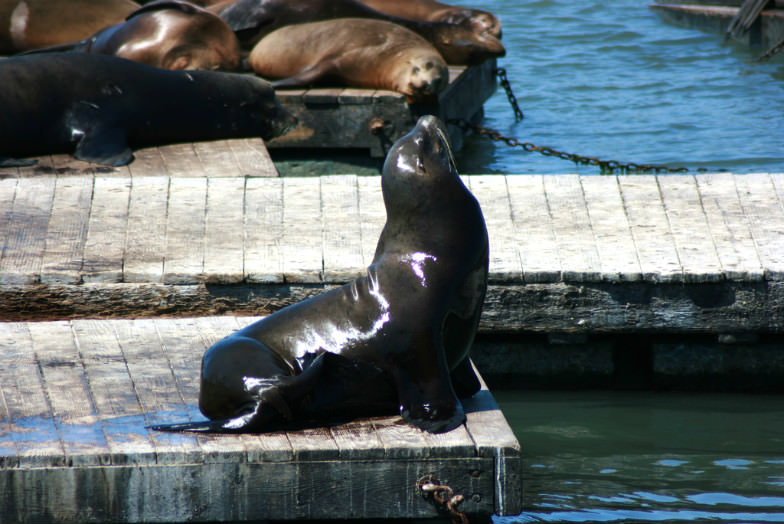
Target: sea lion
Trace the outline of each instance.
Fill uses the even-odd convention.
[[[147,4],[131,13],[124,22],[105,28],[89,38],[76,42],[34,50],[30,52],[74,51],[112,55],[166,69],[238,70],[240,63],[239,43],[231,28],[218,15],[183,0],[159,0]]]
[[[394,16],[416,20],[434,22],[442,22],[460,25],[481,33],[487,33],[497,38],[501,38],[502,33],[500,20],[492,13],[479,9],[467,8],[445,4],[434,0],[358,0],[376,10]]]
[[[297,120],[279,104],[269,83],[252,75],[206,71],[168,71],[113,56],[81,53],[48,53],[11,57],[0,62],[0,155],[17,158],[56,153],[73,153],[76,158],[106,165],[124,165],[133,160],[132,149],[161,144],[253,136],[268,139],[285,133]]]
[[[222,9],[217,9],[237,35],[243,47],[249,50],[263,37],[273,31],[287,25],[306,23],[338,18],[366,18],[390,22],[403,26],[428,40],[439,52],[449,65],[468,65],[481,63],[489,58],[504,56],[505,49],[502,43],[490,34],[480,33],[455,24],[439,22],[424,22],[391,16],[380,12],[356,0],[238,0]],[[226,4],[216,4],[220,7]]]
[[[139,8],[139,4],[130,0],[1,0],[0,5],[0,53],[10,54],[32,49],[51,46],[81,40],[108,26],[121,22],[129,14]]]
[[[282,427],[322,424],[397,410],[406,422],[429,432],[447,432],[465,421],[461,400],[475,393],[480,387],[467,356],[476,332],[487,284],[488,260],[488,237],[480,206],[458,175],[443,125],[433,116],[421,117],[413,130],[394,144],[385,160],[381,182],[387,218],[366,276],[278,311],[226,337],[205,351],[202,361],[199,406],[208,421],[153,427],[168,431],[261,432]]]
[[[259,75],[268,79],[281,79],[271,82],[275,88],[320,84],[395,90],[404,94],[412,101],[420,101],[434,96],[448,85],[448,67],[434,47],[414,33],[400,26],[385,21],[366,19],[334,19],[317,22],[285,26],[264,37],[254,48],[249,57],[250,66]]]

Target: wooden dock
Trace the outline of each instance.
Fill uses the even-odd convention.
[[[269,141],[268,146],[274,149],[323,149],[331,151],[350,149],[366,149],[372,157],[383,157],[392,143],[411,129],[422,114],[434,114],[446,123],[453,119],[462,119],[479,124],[483,115],[483,104],[496,90],[496,59],[490,59],[477,66],[449,66],[450,79],[447,88],[431,103],[409,104],[403,94],[394,91],[346,88],[279,89],[276,94],[282,105],[299,118],[299,126],[286,135]],[[453,150],[461,150],[464,132],[456,126],[447,124]]]
[[[215,317],[192,319],[85,320],[0,324],[0,521],[51,523],[160,522],[231,522],[281,519],[429,518],[449,516],[445,509],[422,495],[417,483],[430,476],[465,497],[457,510],[483,521],[491,514],[512,515],[521,513],[521,448],[486,388],[465,403],[467,422],[449,433],[434,435],[409,427],[397,416],[365,419],[331,427],[255,435],[202,435],[161,433],[146,429],[145,425],[201,418],[197,408],[199,360],[206,347],[255,318]]]

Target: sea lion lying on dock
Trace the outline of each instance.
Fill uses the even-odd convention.
[[[238,70],[240,63],[240,51],[237,39],[230,27],[217,15],[193,4],[180,0],[159,0],[147,4],[128,15],[124,22],[103,29],[87,39],[76,42],[34,50],[30,53],[72,51],[112,55],[166,69]]]
[[[269,83],[252,75],[206,71],[170,71],[111,56],[80,53],[45,53],[12,57],[0,62],[0,156],[16,158],[59,153],[72,153],[76,158],[101,164],[117,166],[133,161],[132,149],[171,143],[246,137],[272,138],[286,132],[297,120],[279,104]]]
[[[403,93],[412,101],[421,101],[436,95],[448,85],[448,67],[435,48],[422,38],[401,26],[380,20],[346,18],[286,26],[264,37],[254,48],[249,57],[250,66],[259,75],[272,81],[274,88],[314,85],[333,85],[394,90]]]
[[[0,53],[9,54],[81,40],[108,26],[121,22],[127,15],[139,8],[139,4],[130,0],[1,0],[0,5]]]
[[[171,431],[252,432],[320,424],[398,411],[406,422],[429,432],[446,432],[466,421],[461,401],[479,390],[479,383],[467,356],[475,335],[486,290],[488,266],[488,237],[480,205],[462,182],[456,170],[444,127],[433,115],[420,118],[414,129],[394,144],[385,161],[381,182],[387,218],[366,276],[283,309],[232,334],[210,347],[203,355],[199,404],[208,421],[157,426],[153,428]]]
[[[440,22],[426,22],[391,16],[376,10],[356,0],[238,0],[219,10],[221,16],[232,27],[244,48],[250,49],[267,34],[284,26],[340,18],[363,18],[386,21],[400,25],[418,34],[430,42],[439,52],[448,64],[457,65],[479,64],[489,58],[504,56],[506,50],[500,40],[487,33],[480,33],[459,25]]]
[[[438,2],[434,0],[358,0],[376,10],[393,16],[421,21],[440,22],[461,25],[480,33],[487,33],[497,38],[502,38],[501,24],[497,17],[490,12],[478,9],[459,7]]]

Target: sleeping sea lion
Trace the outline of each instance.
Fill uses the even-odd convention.
[[[487,33],[497,38],[502,38],[501,24],[497,17],[491,13],[480,9],[467,8],[445,4],[434,0],[358,0],[370,7],[384,13],[394,16],[416,20],[434,22],[441,22],[461,25],[481,33]]]
[[[478,64],[489,58],[504,56],[506,50],[500,40],[487,33],[480,33],[455,24],[439,22],[424,22],[391,16],[380,12],[356,0],[238,0],[219,11],[220,15],[234,30],[244,48],[251,49],[262,37],[283,26],[340,18],[367,18],[391,22],[407,28],[428,40],[439,52],[448,64],[459,65]]]
[[[132,148],[171,143],[246,137],[271,138],[285,133],[297,120],[279,104],[269,83],[251,75],[206,71],[168,71],[113,56],[81,53],[46,53],[12,57],[0,62],[0,156],[17,158],[58,153],[73,153],[76,158],[106,165],[125,165],[133,159]]]
[[[121,22],[129,14],[139,8],[139,4],[130,0],[1,0],[0,5],[0,54],[11,54],[32,49],[51,46],[81,40],[108,26]]]
[[[124,22],[105,28],[89,38],[73,43],[38,49],[30,52],[74,51],[112,55],[166,69],[238,70],[240,63],[239,44],[231,28],[217,15],[193,4],[180,0],[159,0],[147,4],[128,15]]]
[[[395,90],[404,94],[412,101],[419,101],[435,95],[446,87],[448,80],[448,67],[434,47],[418,35],[398,25],[379,20],[347,18],[285,26],[264,37],[254,48],[249,57],[250,68],[266,79],[282,79],[271,82],[275,88],[320,84]]]
[[[211,420],[153,427],[168,431],[261,432],[282,427],[322,424],[397,410],[406,422],[429,432],[447,432],[465,421],[461,400],[475,393],[480,385],[467,357],[474,338],[487,285],[488,259],[488,237],[481,209],[458,175],[443,125],[434,116],[423,116],[412,131],[394,143],[386,159],[381,180],[387,219],[366,276],[281,310],[234,333],[208,348],[202,359],[199,408]]]

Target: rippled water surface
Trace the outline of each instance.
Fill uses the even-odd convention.
[[[784,397],[756,395],[601,392],[496,392],[495,396],[521,443],[524,453],[524,513],[517,517],[495,518],[497,524],[529,522],[699,523],[703,522],[742,523],[784,522]]]
[[[505,95],[501,88],[485,105],[485,124],[517,139],[580,154],[626,162],[649,163],[738,172],[784,171],[784,53],[762,64],[750,61],[764,51],[722,41],[722,36],[667,24],[649,8],[646,0],[535,0],[531,1],[455,0],[451,3],[485,8],[501,16],[507,56],[498,61],[505,68],[526,118],[517,124]],[[524,152],[474,136],[457,158],[462,173],[598,173],[598,168]]]

